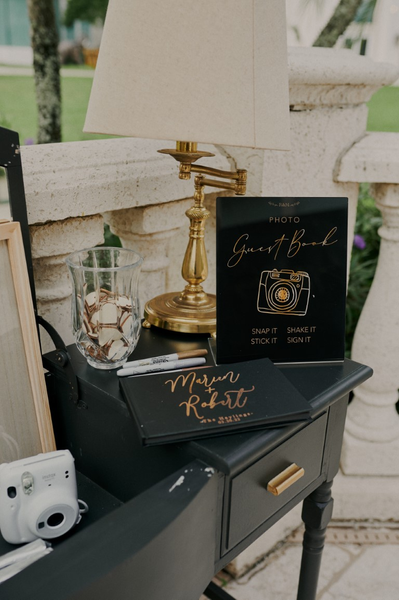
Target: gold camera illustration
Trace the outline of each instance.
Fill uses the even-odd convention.
[[[284,314],[300,316],[305,316],[308,308],[310,292],[310,277],[308,273],[303,271],[295,271],[287,269],[261,271],[258,293],[257,306],[258,312],[272,314]]]

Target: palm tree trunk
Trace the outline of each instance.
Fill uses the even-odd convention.
[[[60,64],[58,52],[58,34],[55,19],[53,0],[28,0],[28,7],[31,26],[31,43],[33,51],[33,60],[36,96],[38,111],[38,143],[61,142],[61,101],[60,78]]]
[[[350,24],[355,18],[357,11],[363,0],[340,0],[331,18],[314,43],[313,46],[326,47],[333,47],[340,35],[342,35]]]

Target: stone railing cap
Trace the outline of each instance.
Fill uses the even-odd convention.
[[[377,87],[394,83],[399,77],[399,68],[390,63],[376,62],[367,57],[358,55],[351,50],[341,49],[291,47],[288,52],[289,66],[289,79],[290,85],[371,85]]]
[[[178,163],[172,158],[156,152],[161,148],[173,148],[174,144],[169,141],[147,140],[136,138],[118,138],[64,143],[23,146],[21,152],[24,175],[29,224],[57,221],[73,217],[79,217],[138,206],[153,205],[189,197],[193,195],[194,180],[183,181],[178,178]],[[212,146],[202,145],[200,150],[207,150],[215,154],[214,158],[204,159],[201,163],[217,168],[230,170],[232,166],[228,158],[222,154],[222,149]]]
[[[361,182],[378,183],[399,184],[399,133],[389,132],[368,132],[363,138],[355,143],[342,158],[336,169],[335,180],[339,182]]]

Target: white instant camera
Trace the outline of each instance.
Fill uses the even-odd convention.
[[[67,449],[46,453],[0,465],[0,530],[5,540],[10,543],[15,544],[30,542],[38,538],[49,539],[63,535],[79,522],[81,518],[77,495],[76,477],[73,457]]]

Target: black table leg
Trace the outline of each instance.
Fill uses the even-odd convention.
[[[303,549],[298,590],[297,600],[315,600],[316,596],[319,573],[325,537],[326,529],[332,515],[333,505],[333,500],[331,496],[332,481],[324,483],[305,499],[303,503],[302,518],[305,524],[305,530],[303,542]]]
[[[211,600],[235,600],[235,598],[228,593],[219,586],[213,582],[210,583],[204,592],[204,595]]]

